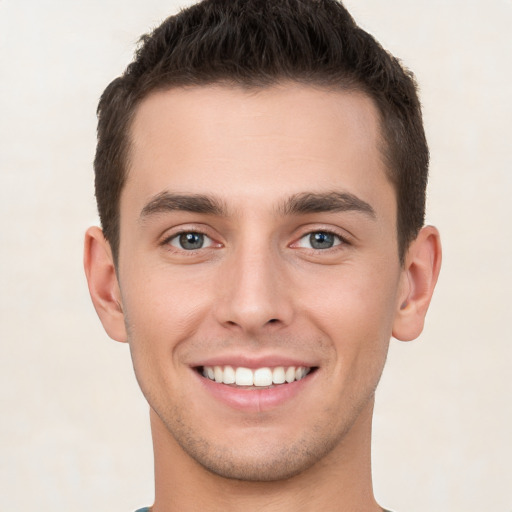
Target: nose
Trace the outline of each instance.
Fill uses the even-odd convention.
[[[218,322],[232,330],[238,330],[247,334],[255,335],[263,330],[278,329],[290,324],[293,316],[293,309],[290,295],[291,291],[282,259],[278,254],[267,247],[261,247],[256,250],[245,248],[235,252],[224,262],[218,285],[219,295],[215,307],[215,314]]]

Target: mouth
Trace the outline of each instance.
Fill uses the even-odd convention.
[[[317,376],[320,366],[308,366],[306,362],[285,361],[280,358],[274,357],[260,358],[260,361],[252,360],[245,361],[240,357],[235,356],[230,359],[242,359],[237,363],[233,360],[230,365],[217,360],[191,367],[197,376],[203,390],[218,403],[222,403],[231,410],[241,411],[245,414],[256,414],[258,418],[262,412],[302,406],[302,401],[311,399],[311,394],[318,387],[313,383],[317,382]],[[281,361],[270,361],[273,359],[281,359]]]
[[[303,379],[308,375],[316,371],[318,367],[294,366],[286,366],[264,367],[252,369],[244,367],[234,367],[229,365],[221,366],[200,366],[195,369],[204,378],[217,383],[243,390],[253,390],[274,388],[288,385]]]

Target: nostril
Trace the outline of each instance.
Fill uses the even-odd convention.
[[[247,329],[251,328],[250,321],[248,320],[239,322],[232,320],[228,320],[223,324],[229,328],[238,327],[243,329],[247,328]],[[267,321],[266,321],[262,324],[257,324],[256,328],[257,327],[264,327],[268,325],[274,324],[278,324],[278,325],[282,322],[280,319],[276,318],[272,318]]]

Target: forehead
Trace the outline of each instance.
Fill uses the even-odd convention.
[[[248,91],[239,87],[217,86],[182,88],[156,92],[144,99],[138,107],[131,129],[131,148],[127,182],[121,198],[121,213],[123,217],[126,204],[140,211],[145,201],[161,192],[213,194],[228,202],[242,206],[256,201],[260,204],[297,193],[339,190],[350,192],[371,202],[394,200],[394,193],[388,180],[379,146],[381,142],[378,112],[372,100],[361,92],[334,91],[295,84],[282,84],[278,86]]]

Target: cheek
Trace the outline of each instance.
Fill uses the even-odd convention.
[[[317,318],[318,322],[317,327],[323,331],[331,342],[334,356],[329,363],[328,377],[336,396],[335,403],[339,405],[334,409],[333,413],[353,408],[358,409],[364,401],[373,394],[380,379],[386,360],[392,329],[392,309],[389,305],[392,300],[389,290],[363,286],[359,282],[347,282],[335,293],[324,294],[322,312]]]
[[[379,266],[358,268],[354,265],[339,268],[327,273],[322,279],[317,278],[311,281],[301,293],[308,299],[305,305],[309,304],[314,306],[324,317],[345,322],[350,319],[350,323],[359,319],[372,323],[378,323],[386,317],[392,316],[395,307],[398,283],[398,273],[390,273],[388,268],[379,268]],[[318,286],[318,282],[324,282],[323,286]]]
[[[151,277],[141,272],[137,274],[132,273],[122,289],[124,310],[131,356],[136,377],[140,387],[148,402],[157,410],[162,407],[166,399],[174,402],[180,399],[177,395],[179,388],[177,384],[184,371],[183,365],[180,361],[180,355],[187,340],[193,338],[197,330],[206,307],[204,294],[195,282],[193,286],[170,276],[168,272],[153,272]]]
[[[317,328],[324,332],[336,348],[338,359],[343,359],[346,363],[348,359],[354,360],[367,355],[379,357],[386,352],[391,335],[395,311],[398,280],[398,272],[391,273],[376,265],[357,269],[355,265],[336,269],[322,280],[329,285],[319,288],[315,283],[311,283],[300,292],[309,299],[303,303],[303,307],[316,324]]]
[[[179,356],[181,348],[187,340],[194,337],[208,308],[208,295],[198,282],[172,275],[168,270],[160,271],[132,273],[129,280],[122,286],[123,303],[131,353],[136,374],[140,384],[144,387],[142,380],[146,382],[158,379],[168,379],[171,366],[175,371],[180,371]]]
[[[136,331],[147,331],[160,332],[165,336],[169,335],[169,328],[175,336],[193,327],[193,320],[205,307],[209,294],[203,285],[203,279],[191,272],[174,273],[164,267],[137,274],[132,273],[128,283],[122,288],[123,296],[123,303],[126,307],[130,323]]]

